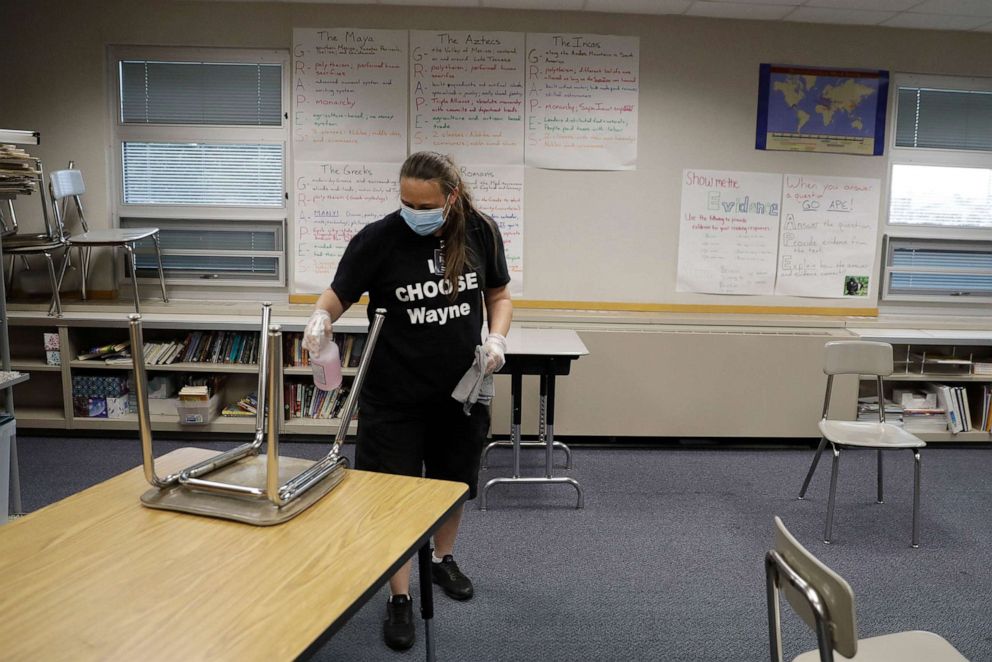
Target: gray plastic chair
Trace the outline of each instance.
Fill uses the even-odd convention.
[[[891,375],[893,367],[893,354],[891,344],[866,341],[833,341],[826,343],[823,372],[828,376],[822,414],[819,424],[821,439],[799,494],[799,499],[803,499],[826,444],[830,443],[833,456],[824,538],[824,542],[831,543],[832,527],[840,453],[841,449],[860,448],[877,449],[877,503],[883,503],[883,450],[908,449],[914,454],[914,492],[912,534],[912,547],[916,548],[919,544],[920,468],[920,448],[925,447],[925,442],[900,427],[885,422],[883,390],[883,377]],[[842,421],[828,419],[833,379],[838,374],[870,375],[875,376],[879,406],[879,421]]]
[[[135,244],[139,241],[151,238],[154,244],[163,301],[168,302],[164,273],[161,259],[159,229],[154,227],[138,228],[113,228],[90,231],[84,215],[80,197],[85,191],[81,171],[74,169],[54,171],[50,177],[50,191],[58,223],[65,227],[68,198],[73,201],[83,232],[68,237],[69,246],[78,248],[81,267],[81,293],[83,300],[87,298],[86,284],[88,275],[91,249],[95,246],[123,247],[127,254],[128,264],[133,290],[135,311],[140,314],[140,305],[136,273]]]
[[[768,620],[771,661],[783,661],[779,593],[784,595],[794,610],[817,635],[818,649],[803,654],[795,658],[795,662],[833,662],[835,651],[846,658],[858,662],[968,662],[949,642],[936,634],[923,631],[908,631],[858,640],[853,590],[848,583],[804,548],[789,532],[779,517],[775,517],[775,546],[765,557]]]

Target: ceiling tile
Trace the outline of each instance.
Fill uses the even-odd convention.
[[[787,21],[857,25],[876,25],[895,16],[896,12],[872,11],[862,11],[806,7],[798,7],[783,20]]]
[[[763,4],[764,5],[781,5],[793,7],[798,6],[803,4],[804,0],[710,0],[710,1],[724,4],[743,5]]]
[[[781,19],[792,11],[793,7],[782,5],[760,4],[734,4],[699,0],[693,3],[685,15],[703,17],[760,20],[777,20]]]
[[[953,14],[959,15],[992,17],[992,3],[988,0],[925,0],[913,8],[913,12],[920,13]]]
[[[380,4],[394,5],[417,6],[454,7],[480,7],[480,0],[431,0],[428,3],[423,0],[376,0]]]
[[[582,9],[586,0],[482,0],[481,5],[485,7],[507,9],[553,10],[572,10],[577,11]]]
[[[988,17],[962,16],[949,15],[927,14],[904,12],[881,24],[886,27],[909,28],[941,30],[971,30],[990,23]]]
[[[646,14],[681,14],[692,4],[692,0],[586,0],[585,9],[589,11],[602,12]],[[483,0],[484,4],[488,0]]]
[[[918,4],[921,0],[808,0],[803,4],[810,7],[864,10],[879,11],[901,11],[909,9]]]

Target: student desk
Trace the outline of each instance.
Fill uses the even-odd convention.
[[[139,467],[0,528],[0,658],[21,660],[108,659],[135,660],[287,660],[312,653],[353,614],[414,551],[420,549],[422,614],[426,620],[432,616],[429,537],[466,496],[465,484],[349,470],[341,484],[313,506],[285,524],[263,527],[142,507],[138,498],[148,487]],[[186,447],[161,457],[162,471],[173,471],[216,453]]]
[[[482,466],[490,449],[497,446],[513,446],[513,477],[500,477],[489,480],[482,489],[480,497],[480,510],[486,510],[488,489],[499,484],[570,484],[577,490],[577,508],[583,508],[583,494],[580,484],[572,478],[553,476],[553,449],[557,446],[567,453],[567,468],[571,468],[571,454],[567,446],[554,440],[555,380],[557,376],[569,374],[572,361],[588,354],[588,350],[575,331],[564,329],[546,329],[514,328],[507,337],[505,364],[499,373],[511,375],[511,442],[493,442],[484,450]],[[525,374],[540,376],[539,429],[539,442],[521,442],[521,416],[522,378]],[[545,447],[545,476],[520,477],[520,457],[521,447]]]

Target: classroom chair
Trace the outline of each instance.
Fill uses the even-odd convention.
[[[833,662],[835,651],[846,659],[862,662],[967,662],[966,658],[938,634],[922,631],[907,631],[858,640],[853,591],[848,583],[804,548],[789,532],[779,517],[775,517],[775,546],[765,556],[767,607],[771,662],[783,662],[779,593],[783,593],[793,609],[817,635],[818,648],[794,658],[794,662]]]
[[[74,163],[70,162],[70,168],[53,172],[50,177],[50,190],[57,223],[61,226],[65,226],[69,198],[73,201],[77,216],[83,230],[80,234],[67,235],[69,246],[77,248],[81,267],[81,295],[84,301],[87,297],[86,286],[89,268],[91,249],[95,246],[110,246],[114,248],[121,247],[127,252],[127,269],[132,283],[135,311],[140,314],[140,303],[136,272],[135,244],[141,240],[152,238],[158,265],[158,271],[163,301],[168,302],[165,280],[161,257],[159,231],[158,227],[130,228],[112,228],[90,231],[83,212],[80,196],[86,192],[81,172],[72,168]]]
[[[831,542],[833,517],[840,455],[840,450],[860,448],[876,449],[877,461],[877,503],[883,503],[883,450],[909,449],[914,455],[914,491],[912,533],[912,547],[916,548],[919,544],[920,466],[920,450],[926,443],[903,429],[885,421],[883,390],[883,377],[890,375],[893,369],[893,353],[891,344],[867,341],[833,341],[826,343],[823,370],[827,377],[826,391],[819,428],[821,439],[799,494],[799,499],[803,500],[822,453],[829,442],[832,452],[832,464],[824,539],[825,544]],[[834,376],[841,374],[866,375],[875,376],[878,402],[878,421],[850,421],[832,420],[828,418]]]
[[[61,223],[60,217],[56,214],[54,224],[49,224],[48,205],[43,187],[39,192],[45,217],[46,231],[42,233],[28,234],[19,231],[12,202],[7,201],[9,219],[3,218],[2,245],[3,254],[11,259],[6,283],[8,288],[13,289],[16,261],[19,256],[27,270],[31,268],[27,259],[29,255],[43,255],[46,260],[52,292],[52,299],[48,314],[61,317],[62,311],[59,292],[63,274],[67,263],[69,250],[68,235]],[[56,269],[54,257],[59,251],[63,251],[60,266]]]

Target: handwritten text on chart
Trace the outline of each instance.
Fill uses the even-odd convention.
[[[638,38],[596,35],[528,34],[526,59],[527,75],[527,162],[533,166],[577,169],[632,169],[636,158],[638,97],[639,43]]]
[[[495,166],[461,166],[461,177],[467,183],[477,207],[485,213],[490,215],[497,224],[503,239],[507,263],[511,278],[511,296],[523,296],[523,240],[524,166]]]
[[[781,187],[782,177],[776,174],[686,170],[683,174],[677,281],[677,291],[728,294],[772,294],[775,282],[776,248],[779,232]]]
[[[785,175],[783,189],[783,209],[776,293],[803,296],[833,297],[868,296],[876,247],[879,197],[879,180],[800,175]]]
[[[460,162],[522,164],[524,149],[524,33],[494,32],[442,32],[412,31],[411,36],[411,96],[410,100],[411,138],[413,150],[430,149],[452,154]]]
[[[379,161],[386,159],[403,160],[406,150],[406,117],[403,109],[406,103],[408,63],[406,31],[343,29],[295,29],[293,63],[293,137],[296,160],[321,160],[332,156],[337,159]]]
[[[328,286],[348,243],[355,234],[369,223],[380,219],[398,208],[398,163],[297,162],[294,175],[295,227],[295,275],[294,290],[298,292],[320,292]]]

